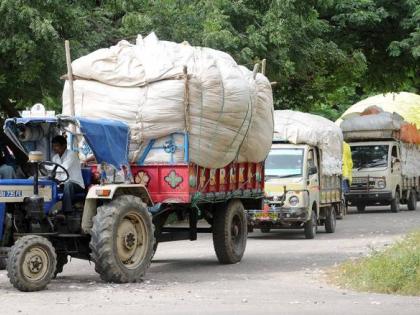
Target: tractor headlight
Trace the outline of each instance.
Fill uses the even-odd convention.
[[[384,189],[386,186],[386,181],[383,179],[381,179],[377,181],[377,187],[380,189]]]
[[[290,206],[294,207],[298,205],[299,203],[299,198],[296,196],[292,196],[289,198],[289,202]]]

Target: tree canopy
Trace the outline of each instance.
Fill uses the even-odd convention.
[[[64,48],[64,39],[70,39],[73,59],[102,47],[107,47],[123,39],[134,40],[138,33],[145,35],[153,31],[162,39],[180,42],[187,41],[192,45],[206,46],[225,51],[231,54],[237,62],[250,68],[262,59],[267,58],[267,74],[270,80],[278,83],[274,88],[275,108],[289,108],[318,113],[330,118],[335,118],[348,106],[369,95],[383,92],[404,90],[414,92],[420,91],[420,0],[227,0],[111,0],[107,1],[57,0],[0,0],[0,103],[2,116],[15,116],[18,110],[39,102],[60,111],[62,84],[60,76],[66,72]]]

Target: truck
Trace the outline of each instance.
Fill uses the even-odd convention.
[[[417,201],[420,195],[420,173],[417,165],[420,160],[420,145],[407,143],[400,140],[398,132],[394,130],[366,130],[364,131],[344,131],[344,137],[351,147],[353,161],[354,165],[353,170],[353,180],[348,193],[345,194],[346,202],[351,206],[355,206],[359,212],[364,212],[367,206],[378,206],[385,205],[390,206],[391,212],[399,212],[401,208],[401,204],[406,204],[409,210],[415,210],[417,206]]]
[[[103,281],[121,283],[140,281],[150,264],[158,243],[179,240],[196,240],[199,233],[213,233],[213,243],[217,258],[221,264],[234,264],[242,259],[246,247],[247,225],[245,210],[262,208],[264,193],[264,163],[231,163],[222,168],[213,169],[205,168],[190,162],[188,153],[189,139],[187,131],[183,136],[184,140],[182,145],[168,140],[163,147],[168,155],[183,153],[183,161],[154,164],[132,164],[128,163],[129,129],[127,124],[114,120],[61,116],[51,117],[32,117],[7,119],[4,125],[5,134],[20,151],[25,153],[26,160],[17,165],[25,175],[23,179],[0,179],[0,259],[7,259],[8,276],[13,286],[21,291],[36,291],[44,289],[52,279],[62,272],[69,256],[93,261],[97,272]],[[52,155],[51,140],[56,135],[66,133],[74,150],[81,139],[86,142],[96,158],[96,164],[81,168],[86,190],[78,195],[71,215],[57,216],[63,195],[55,175],[58,170],[68,175],[67,170],[61,165],[51,162]],[[200,219],[207,221],[205,225],[198,225]],[[168,226],[168,217],[174,224]]]
[[[319,226],[324,225],[327,233],[334,233],[336,228],[336,218],[343,215],[344,209],[342,200],[341,179],[341,154],[342,138],[341,131],[333,125],[333,123],[323,118],[308,114],[289,111],[275,111],[275,130],[272,147],[265,162],[265,194],[263,210],[255,209],[247,210],[249,230],[260,229],[264,234],[273,229],[303,229],[305,238],[314,239]],[[326,138],[332,140],[329,144],[330,148],[326,148],[321,139]],[[337,166],[332,168],[327,166],[332,160]],[[331,157],[331,151],[335,153],[336,162]],[[320,124],[324,129],[317,128]],[[321,135],[320,130],[325,133]]]

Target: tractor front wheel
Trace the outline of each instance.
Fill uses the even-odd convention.
[[[10,251],[8,257],[7,271],[10,281],[14,287],[21,291],[28,292],[43,290],[50,282],[54,275],[56,267],[56,255],[55,250],[50,241],[43,237],[34,235],[28,235],[18,239]]]
[[[140,198],[130,195],[123,195],[98,208],[97,214],[93,219],[93,226],[91,232],[91,238],[90,247],[92,251],[92,259],[95,264],[95,269],[103,281],[120,283],[135,282],[139,282],[150,265],[152,257],[154,252],[153,248],[155,243],[154,232],[154,228],[151,217],[145,205]]]

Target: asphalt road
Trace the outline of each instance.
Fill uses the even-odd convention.
[[[34,293],[21,293],[10,285],[5,271],[0,271],[0,314],[91,314],[265,314],[370,314],[416,314],[420,314],[420,297],[409,297],[355,292],[334,287],[327,283],[325,274],[336,264],[349,258],[365,255],[373,248],[383,248],[415,228],[420,229],[420,203],[417,211],[394,213],[381,208],[361,214],[352,211],[343,221],[338,221],[336,233],[327,235],[321,227],[316,240],[305,240],[299,231],[277,231],[266,234],[255,232],[249,235],[247,250],[241,263],[234,265],[219,265],[214,254],[210,235],[203,235],[195,242],[184,241],[160,244],[152,266],[142,283],[121,285],[103,283],[95,273],[92,265],[85,261],[74,260],[64,268],[64,272],[48,286],[48,290]]]

